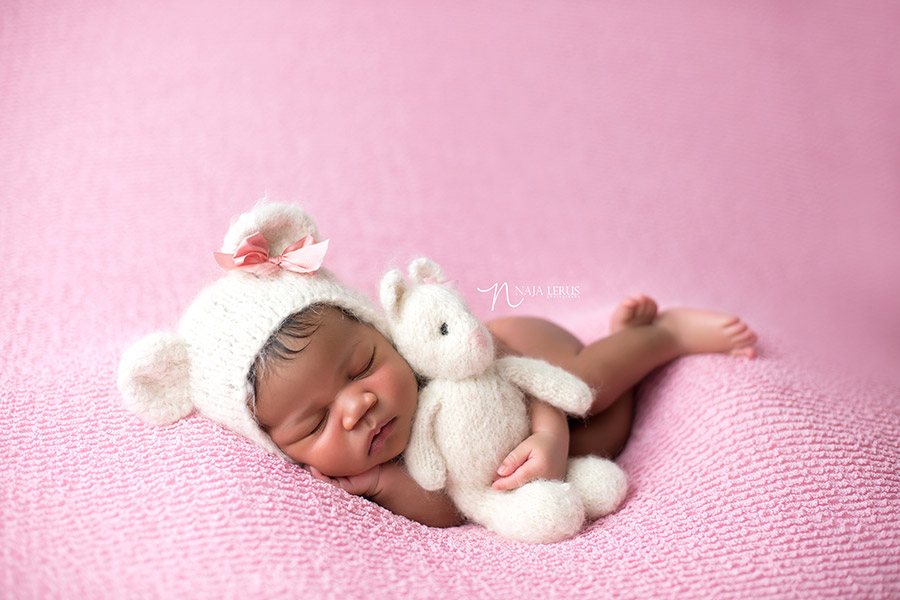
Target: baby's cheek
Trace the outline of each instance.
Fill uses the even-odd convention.
[[[400,362],[392,373],[392,384],[395,386],[398,393],[411,392],[416,395],[418,387],[415,375],[410,367],[404,362]]]
[[[400,379],[398,371],[393,365],[389,365],[379,371],[377,375],[377,384],[384,393],[392,397],[396,395],[398,388],[398,383]]]

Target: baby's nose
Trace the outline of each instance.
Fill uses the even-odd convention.
[[[476,327],[469,335],[469,345],[473,348],[482,348],[488,345],[488,333],[483,327]]]
[[[347,431],[352,430],[377,401],[377,397],[371,392],[366,392],[349,401],[346,407],[345,412],[342,418],[342,424]]]

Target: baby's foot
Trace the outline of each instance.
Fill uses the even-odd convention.
[[[642,294],[634,298],[629,297],[623,300],[613,313],[611,317],[610,326],[610,332],[615,333],[629,328],[651,324],[656,317],[658,309],[656,302],[650,298]]]
[[[678,308],[663,312],[655,322],[656,325],[670,332],[675,339],[682,354],[715,353],[726,353],[735,356],[745,356],[753,359],[756,354],[754,345],[757,340],[756,334],[738,317],[712,311],[684,308]]]

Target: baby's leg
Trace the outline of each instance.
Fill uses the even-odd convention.
[[[488,327],[501,343],[517,353],[546,360],[579,376],[594,390],[594,401],[586,421],[573,424],[570,445],[570,455],[593,453],[613,457],[627,441],[633,414],[633,387],[654,369],[680,356],[690,354],[711,352],[753,357],[756,336],[739,318],[715,312],[691,309],[672,309],[657,316],[656,302],[645,296],[625,299],[612,315],[610,336],[585,346],[571,334],[553,323],[540,319],[517,317],[502,319],[488,323]]]
[[[612,317],[610,327],[611,335],[586,346],[565,329],[547,320],[530,317],[508,317],[487,323],[487,327],[499,342],[499,355],[511,353],[545,360],[582,378],[594,392],[594,402],[588,415],[596,415],[611,407],[614,402],[643,378],[654,368],[679,356],[682,352],[672,334],[665,329],[651,325],[657,317],[656,302],[644,296],[634,299],[628,298],[617,308]]]
[[[498,343],[498,356],[516,354],[544,360],[557,366],[571,370],[572,361],[585,349],[584,344],[569,332],[552,322],[532,317],[511,317],[488,322],[487,326]],[[630,433],[633,413],[633,391],[628,389],[621,397],[605,410],[586,419],[570,420],[570,456],[593,454],[612,458],[622,449]]]
[[[634,373],[621,372],[622,378],[613,377],[606,386],[594,387],[594,404],[588,417],[580,420],[570,420],[570,456],[582,456],[592,454],[612,459],[622,451],[630,434],[634,414],[635,382],[619,394],[620,387],[628,384]],[[654,300],[642,295],[635,298],[626,298],[613,313],[610,324],[610,335],[613,336],[624,330],[638,328],[651,323],[656,319],[658,308]],[[572,358],[577,361],[590,360],[605,360],[603,353],[610,348],[610,343],[604,343],[594,349],[598,354],[590,355],[586,353],[582,358]],[[612,396],[616,397],[607,408],[598,412],[598,407],[607,403]],[[639,356],[637,362],[638,372],[649,365],[640,365],[645,357]],[[582,364],[571,368],[584,368]],[[650,341],[659,341],[651,336]],[[651,357],[651,365],[655,364]]]
[[[681,356],[702,353],[720,353],[751,358],[755,356],[754,344],[757,336],[739,318],[712,311],[683,308],[670,309],[657,316],[656,302],[645,296],[640,296],[635,299],[629,298],[623,301],[613,314],[610,335],[582,348],[573,354],[557,349],[545,359],[579,376],[594,390],[594,402],[588,414],[595,415],[604,411],[654,369]],[[527,342],[522,337],[537,338],[541,331],[534,327],[517,326],[518,332],[514,335],[511,324],[497,334],[513,347],[528,355],[543,358],[536,349],[539,343],[551,344],[553,338],[549,336]]]

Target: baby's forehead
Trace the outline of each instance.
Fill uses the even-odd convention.
[[[297,340],[284,360],[275,361],[264,373],[257,385],[256,396],[256,410],[261,421],[267,425],[278,420],[291,407],[311,399],[328,387],[330,381],[338,378],[349,363],[355,360],[368,336],[368,326],[335,310],[329,310],[323,317],[315,331],[305,338]]]
[[[361,320],[354,315],[337,307],[329,306],[328,311],[323,320],[322,324],[329,326],[329,328],[342,331],[344,335],[350,335],[354,333],[361,334],[370,334],[375,335],[381,338],[387,339],[376,327],[365,321]],[[340,335],[340,333],[335,332],[334,335]]]
[[[336,307],[329,307],[323,317],[319,327],[314,335],[323,334],[346,340],[354,334],[359,334],[370,329],[375,329],[369,325],[359,320],[351,314],[347,313]]]

